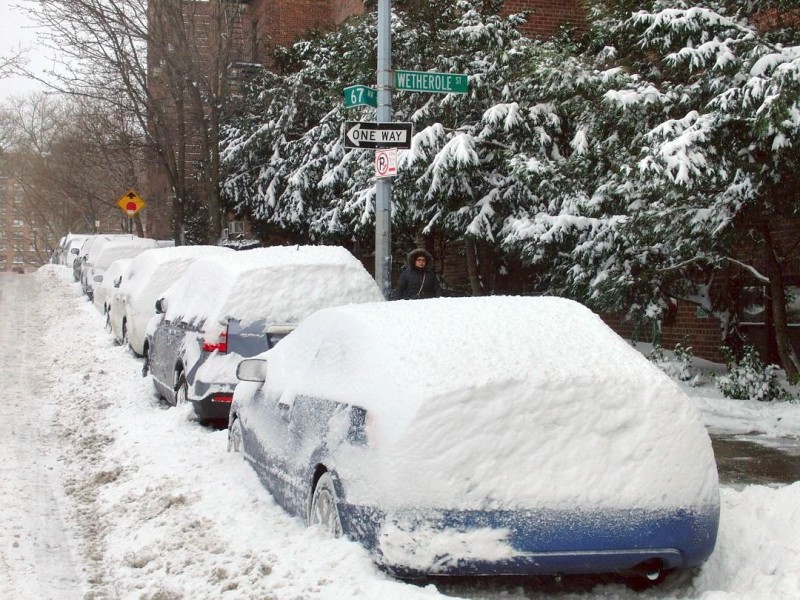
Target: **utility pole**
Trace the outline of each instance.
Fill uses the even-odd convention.
[[[392,263],[391,240],[391,177],[377,179],[376,186],[375,217],[375,275],[376,283],[386,299],[389,299],[391,292],[391,267]],[[392,76],[391,53],[391,0],[378,0],[377,72],[377,123],[389,123],[392,119]]]

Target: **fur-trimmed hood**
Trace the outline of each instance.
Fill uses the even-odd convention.
[[[426,257],[426,269],[433,269],[433,258],[431,254],[426,250],[422,248],[417,248],[408,253],[407,258],[407,265],[410,269],[415,267],[415,261],[417,257],[422,256]]]

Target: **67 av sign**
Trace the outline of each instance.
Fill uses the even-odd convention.
[[[412,131],[412,124],[403,122],[388,123],[384,122],[345,122],[345,148],[374,149],[395,148],[410,149]]]

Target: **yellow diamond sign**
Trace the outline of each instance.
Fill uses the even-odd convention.
[[[145,205],[145,203],[137,193],[137,192],[131,189],[117,201],[117,205],[130,217],[132,217],[140,211]]]

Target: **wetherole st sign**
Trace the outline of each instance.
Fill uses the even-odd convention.
[[[419,92],[440,93],[457,93],[462,94],[468,92],[468,76],[464,74],[442,73],[394,70],[394,88],[398,90]]]
[[[359,121],[345,123],[345,148],[373,149],[394,148],[410,149],[413,124],[402,122],[374,122]]]

